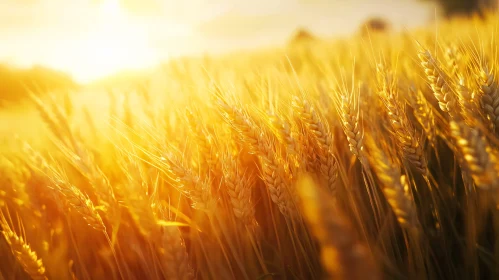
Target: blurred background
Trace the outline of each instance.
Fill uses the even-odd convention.
[[[499,0],[256,0],[252,1],[228,0],[189,0],[179,1],[165,0],[0,0],[0,97],[0,105],[6,106],[25,96],[27,90],[48,91],[61,89],[71,90],[85,84],[91,84],[120,75],[133,75],[146,69],[152,69],[172,58],[191,55],[224,53],[237,50],[279,46],[285,45],[294,36],[312,36],[329,40],[358,33],[364,23],[369,22],[384,29],[389,26],[392,31],[415,28],[456,16],[482,15],[486,9],[497,9]]]

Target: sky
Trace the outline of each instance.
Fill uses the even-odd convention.
[[[89,82],[121,70],[130,70],[154,67],[172,57],[209,52],[218,53],[240,49],[284,44],[298,27],[304,27],[321,36],[330,37],[346,35],[356,31],[361,23],[371,16],[385,17],[397,28],[425,25],[435,14],[434,6],[413,0],[199,0],[0,0],[0,61],[23,67],[40,64],[67,72],[80,82]]]

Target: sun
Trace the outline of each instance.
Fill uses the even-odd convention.
[[[105,14],[108,17],[119,17],[123,15],[122,10],[119,0],[106,0],[108,1],[103,1],[100,8],[101,12]]]
[[[80,82],[90,82],[97,79],[123,70],[138,69],[151,67],[157,62],[154,51],[150,46],[148,42],[147,30],[131,19],[122,9],[118,0],[109,0],[101,3],[98,11],[96,20],[89,28],[87,33],[83,35],[67,50],[72,53],[71,64],[66,66],[76,80]]]

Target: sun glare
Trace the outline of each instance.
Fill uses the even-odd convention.
[[[102,3],[98,12],[97,20],[89,29],[89,31],[70,47],[67,51],[77,55],[70,59],[71,65],[64,65],[73,74],[74,78],[81,82],[88,82],[123,70],[147,68],[153,66],[156,62],[154,50],[149,46],[147,38],[146,30],[132,20],[122,9],[118,0],[110,0]],[[60,55],[61,59],[66,55]]]
[[[122,13],[121,7],[119,1],[120,0],[107,0],[109,1],[104,1],[101,5],[101,12],[109,18],[118,17],[123,14]]]

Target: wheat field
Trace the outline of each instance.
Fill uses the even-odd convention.
[[[15,127],[4,133],[16,143],[3,150],[0,160],[0,279],[398,279],[499,279],[499,96],[498,81],[499,19],[491,14],[485,18],[458,19],[421,29],[394,33],[374,33],[331,42],[315,40],[278,49],[215,57],[177,59],[166,65],[159,81],[124,91],[110,91],[96,96],[97,109],[70,95],[49,97],[32,93],[31,100],[38,114],[28,125],[45,127],[37,135],[15,137]]]

